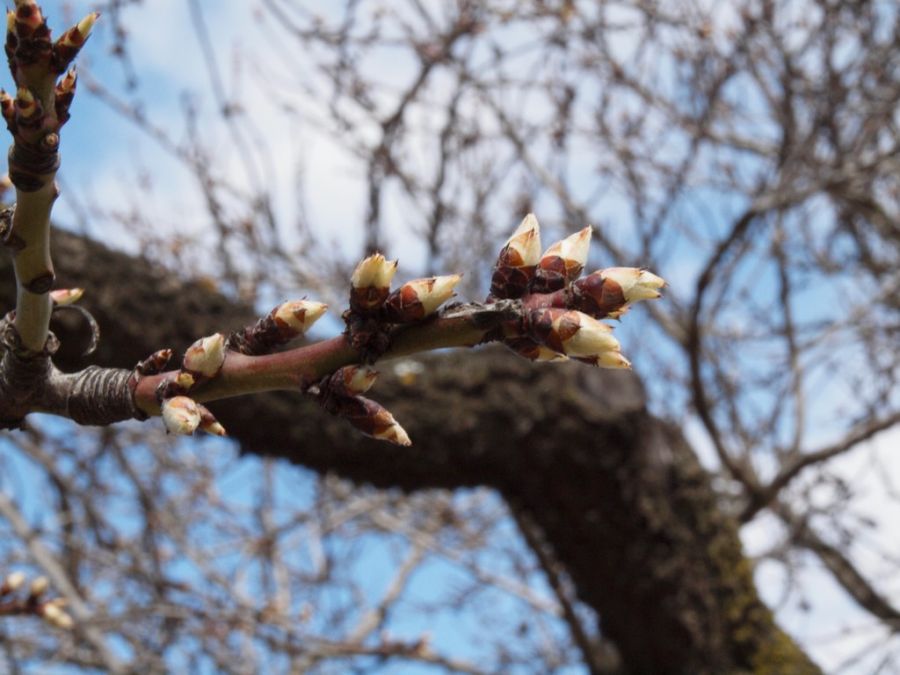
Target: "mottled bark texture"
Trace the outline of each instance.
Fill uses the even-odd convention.
[[[267,395],[214,403],[214,412],[247,452],[282,457],[318,471],[334,471],[355,481],[408,490],[432,487],[492,486],[539,524],[574,581],[581,599],[599,611],[604,633],[617,644],[629,673],[806,673],[819,671],[777,626],[755,592],[750,563],[743,557],[734,522],[718,509],[709,479],[679,430],[647,414],[642,387],[630,373],[611,373],[576,365],[532,365],[494,348],[478,352],[460,352],[427,357],[427,370],[407,385],[390,376],[391,364],[382,364],[386,377],[375,386],[379,397],[409,431],[415,444],[407,449],[363,439],[341,421],[328,418],[296,395]],[[61,232],[55,236],[59,286],[80,285],[89,289],[82,304],[95,314],[104,332],[94,363],[127,367],[161,347],[183,348],[198,336],[237,327],[254,317],[248,308],[233,305],[201,285],[183,283],[156,267]],[[56,324],[63,345],[57,361],[64,370],[82,367],[73,328]],[[2,300],[9,307],[13,299],[12,274],[4,260]]]

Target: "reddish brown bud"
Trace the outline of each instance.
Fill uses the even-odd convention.
[[[170,349],[163,349],[155,352],[145,359],[139,362],[135,368],[136,372],[141,375],[151,375],[161,373],[172,357],[173,351]]]
[[[454,289],[461,278],[460,275],[449,275],[423,279],[419,279],[408,282],[388,297],[384,307],[386,317],[389,321],[397,323],[407,323],[419,320],[436,311],[439,306],[454,295]]]
[[[602,323],[586,314],[577,311],[554,308],[543,308],[531,311],[528,316],[527,327],[529,336],[555,351],[574,357],[592,357],[608,351],[620,351],[620,346],[617,340],[611,335],[612,327]]]
[[[539,260],[541,247],[539,223],[533,214],[528,214],[501,250],[493,271],[491,285],[491,295],[496,298],[518,298],[525,294]]]
[[[203,405],[198,403],[197,407],[200,413],[199,429],[211,435],[226,436],[227,434],[224,428],[217,420],[211,411]]]
[[[402,446],[410,446],[411,442],[406,432],[396,421],[388,410],[373,400],[360,396],[356,396],[341,400],[340,406],[336,412],[341,416],[346,418],[352,425],[365,434],[374,438],[387,441]]]
[[[539,262],[532,287],[534,291],[543,293],[552,292],[563,288],[578,277],[583,269],[588,257],[591,235],[591,227],[586,227],[580,231],[554,244],[544,253]]]
[[[351,284],[350,305],[351,309],[358,312],[367,313],[377,309],[383,304],[389,295],[391,282],[395,274],[398,265],[398,261],[387,261],[382,254],[377,253],[362,260],[355,269],[351,277]]]

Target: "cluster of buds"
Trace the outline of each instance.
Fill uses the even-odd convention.
[[[397,270],[397,261],[389,261],[379,252],[362,260],[351,275],[351,288],[348,311],[344,315],[351,344],[362,354],[364,361],[371,361],[379,357],[390,346],[390,333],[394,326],[415,323],[435,314],[442,304],[454,296],[454,290],[460,279],[460,275],[450,275],[411,280],[391,293],[391,282]]]
[[[373,316],[385,323],[404,324],[416,322],[434,313],[440,306],[454,295],[454,290],[460,279],[460,275],[448,275],[414,280],[407,282],[394,291],[390,291],[391,282],[397,270],[398,261],[387,261],[382,254],[377,253],[366,258],[359,263],[351,276],[350,312],[366,316]]]
[[[0,615],[33,615],[41,617],[49,624],[57,628],[68,630],[74,627],[74,622],[71,616],[64,611],[66,603],[65,599],[60,597],[49,599],[44,598],[50,586],[48,579],[42,576],[36,577],[26,588],[27,576],[21,572],[13,572],[6,577],[0,585]],[[27,592],[22,594],[23,589]]]
[[[253,355],[269,353],[278,347],[304,334],[327,310],[326,304],[305,300],[283,302],[254,324],[228,336],[218,333],[197,340],[185,351],[179,371],[162,384],[157,393],[160,401],[161,415],[167,430],[174,434],[189,435],[198,429],[213,435],[223,436],[227,433],[210,410],[189,396],[192,389],[219,376],[228,352],[232,351]],[[159,373],[171,357],[171,350],[161,350],[139,364],[135,370],[139,375]]]
[[[587,261],[591,235],[589,227],[553,244],[542,255],[538,220],[529,213],[501,250],[492,277],[490,301],[502,299],[522,299],[523,315],[521,320],[505,327],[502,342],[526,359],[542,361],[562,360],[569,357],[604,368],[630,368],[630,363],[621,353],[620,343],[611,335],[611,327],[598,319],[621,317],[633,302],[660,297],[660,290],[665,284],[664,280],[648,271],[637,268],[616,267],[599,270],[584,277],[580,276]]]
[[[76,76],[74,69],[66,71],[86,42],[99,15],[95,12],[91,13],[65,32],[55,43],[51,41],[51,32],[39,7],[34,0],[15,0],[16,9],[7,13],[7,27],[5,50],[17,88],[15,99],[4,92],[0,92],[0,107],[10,130],[15,135],[21,130],[42,133],[50,128],[59,129],[69,117],[69,110],[75,90]],[[66,73],[53,90],[55,95],[52,110],[44,111],[42,102],[34,97],[34,92],[40,90],[48,77],[54,78]],[[49,124],[44,120],[46,111],[55,113],[55,124]],[[36,137],[27,140],[37,141]]]
[[[315,397],[321,406],[331,414],[344,418],[353,426],[368,436],[403,446],[412,445],[408,435],[387,409],[375,401],[360,395],[366,392],[373,386],[378,374],[372,367],[364,365],[351,365],[339,369],[331,375],[326,377],[318,384],[308,389],[307,393]]]

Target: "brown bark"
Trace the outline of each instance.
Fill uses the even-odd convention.
[[[712,672],[802,673],[819,671],[776,625],[754,589],[750,562],[743,556],[734,521],[718,509],[710,481],[678,429],[648,414],[641,384],[630,374],[610,373],[575,365],[533,365],[494,349],[426,357],[427,368],[415,382],[406,385],[389,376],[391,364],[384,364],[385,376],[374,392],[408,430],[415,444],[407,449],[362,439],[341,421],[327,418],[298,395],[282,394],[222,401],[210,407],[246,452],[281,457],[319,471],[334,471],[355,481],[405,489],[488,485],[500,491],[512,506],[536,522],[571,576],[581,598],[600,613],[603,633],[618,646],[628,672]],[[181,282],[159,268],[62,232],[55,234],[58,287],[79,285],[89,289],[82,304],[94,313],[104,333],[94,363],[128,367],[160,347],[183,348],[201,334],[238,327],[253,318],[251,310],[231,304],[202,285]],[[54,326],[64,345],[56,361],[63,370],[84,367],[76,352],[87,336],[64,315]],[[0,291],[4,306],[11,306],[14,291],[8,280]],[[13,278],[5,260],[1,278]]]

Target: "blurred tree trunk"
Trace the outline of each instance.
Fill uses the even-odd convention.
[[[326,417],[295,394],[276,394],[220,402],[212,407],[245,452],[281,457],[321,472],[332,471],[355,481],[406,490],[484,485],[497,489],[514,509],[536,523],[574,583],[581,600],[599,612],[603,634],[616,644],[627,672],[753,673],[806,673],[819,671],[778,627],[754,590],[751,565],[742,553],[735,523],[718,508],[710,480],[679,430],[648,414],[641,384],[630,374],[608,373],[575,366],[534,366],[493,349],[421,358],[427,367],[413,382],[399,382],[388,363],[373,397],[388,406],[414,439],[412,448],[399,448],[361,438],[341,422]],[[82,286],[88,289],[82,304],[94,314],[103,329],[95,363],[128,367],[161,347],[182,348],[198,337],[217,330],[232,330],[255,317],[248,307],[237,307],[201,284],[185,283],[155,266],[63,232],[55,233],[58,287]],[[56,363],[66,370],[82,366],[77,353],[87,338],[74,313],[64,313],[53,327],[64,343]],[[9,258],[2,259],[2,304],[8,308],[15,304]]]

